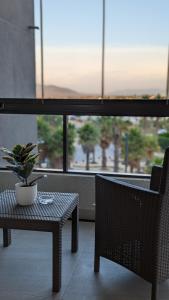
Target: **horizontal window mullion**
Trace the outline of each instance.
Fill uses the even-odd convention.
[[[77,115],[110,116],[132,116],[167,117],[169,116],[169,102],[166,100],[55,100],[47,99],[43,101],[36,99],[0,99],[0,114],[17,114],[54,115]]]

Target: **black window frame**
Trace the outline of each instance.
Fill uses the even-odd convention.
[[[0,99],[0,114],[5,114],[48,115],[63,115],[63,170],[58,172],[54,170],[47,170],[47,172],[52,173],[66,173],[73,174],[94,175],[97,173],[91,172],[80,172],[72,171],[68,170],[67,139],[67,134],[68,116],[72,115],[85,116],[103,116],[136,117],[169,117],[169,100],[104,100],[106,99],[98,100],[84,100],[78,99],[74,100],[70,99],[28,99],[24,99],[7,98],[3,99]],[[107,175],[121,177],[140,178],[145,179],[151,177],[148,175],[141,174],[119,173],[115,173],[106,173]],[[42,172],[46,172],[46,169],[38,169],[35,171]]]
[[[148,117],[169,117],[169,100],[117,100],[108,100],[104,99],[98,100],[99,99],[94,100],[68,99],[31,99],[23,98],[25,99],[13,99],[6,98],[4,99],[0,99],[0,114],[30,114],[41,115],[39,114],[48,115],[71,115],[110,116],[130,116],[137,117],[141,116]]]

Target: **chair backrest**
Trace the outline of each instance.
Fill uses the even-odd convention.
[[[158,276],[161,281],[166,279],[169,278],[169,148],[167,148],[165,152],[163,166],[162,170],[160,186],[159,193],[160,193],[161,203],[159,211],[158,233],[157,247],[158,267]]]
[[[161,166],[156,166],[156,165],[152,167],[151,177],[150,184],[150,188],[151,190],[159,192],[161,180],[162,168]]]
[[[163,194],[168,194],[168,198],[169,196],[169,147],[168,147],[165,152],[164,158],[162,171],[160,185],[160,191],[159,189],[160,194],[165,195]]]

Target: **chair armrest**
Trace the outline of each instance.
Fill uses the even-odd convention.
[[[149,229],[155,227],[157,225],[159,212],[160,210],[161,199],[160,195],[157,191],[153,191],[145,188],[136,186],[116,179],[98,175],[96,177],[96,221],[104,222],[106,218],[113,218],[113,221],[115,228],[120,221],[123,225],[121,224],[123,228],[128,227],[129,222],[132,230],[138,230],[139,233],[141,227],[145,227],[148,233]]]
[[[161,180],[162,171],[162,167],[158,166],[153,166],[152,169],[150,184],[150,189],[155,191],[159,191]]]

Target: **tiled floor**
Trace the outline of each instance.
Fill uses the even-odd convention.
[[[22,231],[12,231],[13,242],[11,246],[7,248],[2,248],[2,232],[0,232],[0,300],[91,300],[147,300],[151,299],[150,294],[150,285],[132,273],[113,263],[101,258],[101,267],[99,275],[95,275],[93,271],[94,227],[94,223],[88,223],[80,222],[80,240],[78,253],[72,255],[70,251],[70,224],[69,222],[64,226],[63,237],[63,257],[62,288],[60,294],[52,294],[51,287],[52,289],[52,259],[51,255],[52,251],[51,238],[51,234],[47,233]],[[169,281],[167,281],[160,286],[159,300],[165,300],[169,299]]]

